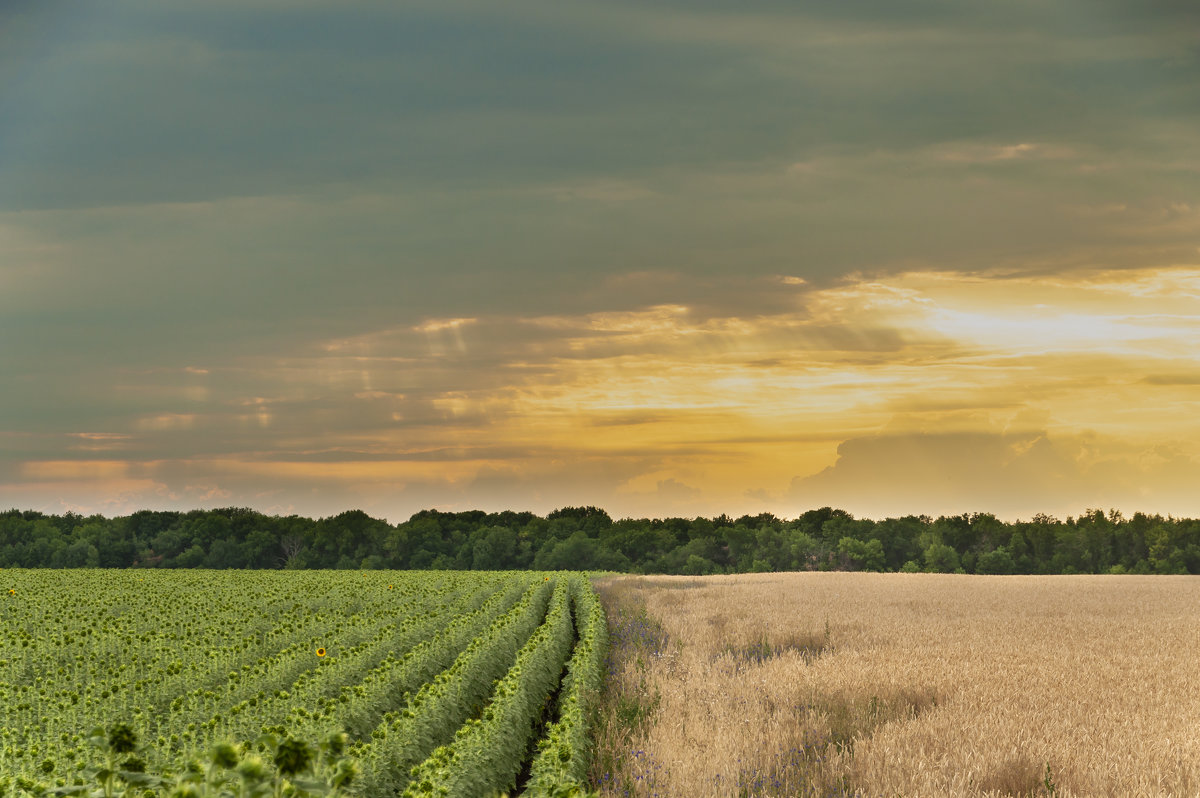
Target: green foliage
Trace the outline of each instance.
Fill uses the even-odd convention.
[[[206,763],[191,759],[176,774],[169,771],[148,772],[145,761],[133,753],[142,750],[129,723],[117,722],[107,731],[97,726],[86,740],[99,761],[83,766],[71,779],[60,779],[55,787],[23,777],[16,778],[17,793],[38,796],[86,796],[92,798],[150,798],[157,796],[193,796],[200,798],[329,798],[344,795],[359,772],[354,760],[342,756],[344,735],[333,734],[315,746],[290,738],[280,741],[270,735],[262,737],[252,748],[223,743],[213,747]],[[41,768],[46,775],[55,770],[51,761],[51,766]],[[5,793],[4,783],[0,781],[0,796]]]
[[[838,552],[844,559],[847,567],[855,569],[878,571],[883,569],[885,564],[885,555],[882,543],[879,539],[872,539],[865,541],[850,537],[842,537],[838,544]]]
[[[578,639],[560,692],[559,719],[548,728],[539,745],[539,755],[534,759],[524,794],[536,798],[559,798],[584,794],[588,769],[590,765],[592,720],[602,687],[608,643],[607,622],[603,607],[596,595],[583,580],[577,578],[572,585]]]
[[[1002,546],[992,551],[983,553],[977,558],[975,572],[981,574],[1012,574],[1016,572],[1016,562],[1009,551]]]
[[[1045,766],[1045,771],[1042,784],[1048,795],[1052,797],[1057,795],[1057,786],[1053,779],[1053,776],[1050,764],[1047,762]]]
[[[595,507],[556,510],[543,519],[529,512],[421,512],[395,526],[356,510],[324,519],[267,516],[241,507],[183,513],[144,511],[113,519],[12,510],[0,514],[0,567],[90,568],[339,569],[561,569],[702,574],[774,570],[899,570],[912,560],[927,570],[993,573],[1112,573],[1115,566],[1134,573],[1200,573],[1200,520],[1089,511],[1064,521],[1044,515],[1008,524],[987,513],[938,517],[911,516],[872,521],[829,507],[810,510],[790,522],[768,514],[730,518],[613,519]]]
[[[4,569],[0,632],[0,795],[177,796],[301,796],[397,794],[409,786],[410,769],[440,750],[499,789],[512,786],[545,722],[548,734],[566,719],[573,674],[597,656],[604,637],[583,628],[579,613],[604,615],[583,576],[535,573],[257,572],[40,571]],[[557,735],[575,747],[570,755],[586,762],[579,723]],[[558,702],[547,700],[567,673]],[[460,794],[476,794],[474,786],[458,787]],[[589,645],[575,652],[577,637]]]
[[[412,780],[404,794],[405,798],[445,795],[455,798],[471,798],[511,789],[525,759],[534,725],[556,686],[574,637],[570,608],[571,591],[568,579],[559,578],[545,622],[537,629],[517,655],[515,663],[493,691],[490,702],[480,717],[469,721],[460,728],[450,743],[435,750],[432,755],[412,771]]]
[[[430,756],[438,746],[447,743],[462,725],[483,712],[494,682],[503,675],[517,653],[540,625],[545,615],[555,583],[547,580],[537,584],[527,592],[525,598],[468,645],[451,666],[425,685],[399,709],[385,714],[382,723],[372,732],[371,741],[358,749],[365,762],[364,790],[371,794],[406,785],[410,779],[410,769]]]
[[[925,571],[939,573],[954,573],[960,566],[959,555],[952,546],[942,543],[931,543],[924,552]]]

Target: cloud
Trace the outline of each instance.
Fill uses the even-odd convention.
[[[252,503],[263,497],[308,496],[287,506],[319,507],[321,502],[366,503],[400,518],[435,498],[444,506],[518,499],[550,508],[557,502],[608,503],[614,512],[733,512],[803,510],[802,501],[864,503],[874,512],[917,511],[974,499],[978,509],[1019,512],[1058,500],[1101,501],[1108,489],[1134,497],[1157,447],[1177,448],[1170,461],[1188,474],[1198,429],[1188,392],[1195,364],[1195,269],[1025,277],[924,271],[862,278],[830,286],[768,280],[744,283],[734,309],[753,307],[754,291],[763,295],[762,312],[730,314],[675,303],[580,313],[433,316],[356,335],[298,342],[284,358],[249,352],[187,365],[126,369],[90,388],[86,413],[69,413],[76,400],[68,390],[42,396],[17,381],[6,397],[11,407],[44,410],[20,433],[8,433],[0,482],[13,487],[56,477],[66,491],[119,478],[140,479],[147,502],[174,502],[202,495]],[[1108,430],[1100,459],[1086,460],[1088,430]],[[1142,449],[1113,449],[1113,441],[1141,436]],[[26,385],[71,384],[76,375],[57,375]],[[811,474],[787,493],[787,474]],[[128,472],[100,473],[115,462]]]
[[[1057,145],[1046,145],[1028,142],[1020,142],[1015,144],[991,145],[976,143],[961,145],[951,145],[939,147],[935,157],[941,160],[954,163],[975,164],[984,164],[1019,160],[1066,159],[1075,157],[1075,153],[1068,147]]]
[[[1152,374],[1142,378],[1142,382],[1149,385],[1168,386],[1187,386],[1200,385],[1200,373],[1196,373],[1188,374],[1184,373],[1182,374]]]
[[[5,377],[0,483],[21,485],[21,468],[92,458],[167,465],[135,473],[147,501],[209,494],[318,507],[324,467],[342,492],[357,478],[381,497],[402,482],[395,508],[426,496],[451,503],[501,494],[478,474],[513,475],[522,497],[583,489],[539,465],[539,459],[595,476],[595,491],[619,503],[626,483],[648,496],[686,484],[716,504],[782,494],[788,474],[813,474],[834,461],[836,443],[882,434],[1044,432],[1055,444],[1114,427],[1159,444],[1195,439],[1185,376],[1195,371],[1199,165],[1192,12],[1170,2],[1029,4],[1013,10],[939,1],[906,8],[878,0],[832,4],[512,1],[289,3],[265,0],[167,7],[148,0],[120,0],[65,14],[52,3],[0,6],[0,151],[0,371]]]
[[[60,460],[58,461],[29,461],[22,464],[21,472],[24,477],[35,480],[101,480],[125,477],[130,472],[129,463],[110,460]]]
[[[1172,447],[1134,445],[1092,435],[1052,436],[1040,431],[1016,434],[976,432],[883,435],[849,439],[838,446],[838,461],[814,475],[793,478],[787,497],[798,506],[837,506],[867,516],[990,512],[1007,518],[1030,517],[1039,511],[1066,517],[1093,507],[1194,515],[1198,510],[1188,484],[1200,476],[1200,462]]]

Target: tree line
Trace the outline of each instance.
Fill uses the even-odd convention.
[[[1200,520],[1094,510],[1063,520],[1041,514],[1028,521],[1004,522],[985,512],[941,517],[909,516],[873,521],[830,507],[811,510],[790,521],[765,513],[753,516],[613,520],[602,508],[567,506],[542,517],[530,512],[422,511],[395,525],[355,510],[316,520],[298,516],[269,516],[244,507],[182,512],[145,510],[114,518],[11,510],[0,514],[0,567],[388,569],[574,569],[693,575],[796,570],[852,570],[998,574],[1149,573],[1200,574]]]

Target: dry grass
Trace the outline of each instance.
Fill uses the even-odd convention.
[[[613,696],[638,709],[636,725],[624,725],[609,703],[602,742],[605,795],[723,796],[742,795],[1017,796],[1200,796],[1200,577],[992,577],[913,574],[803,573],[694,578],[616,577],[599,586],[606,601],[633,619],[644,604],[643,625],[662,627],[652,646],[626,647],[612,667]]]

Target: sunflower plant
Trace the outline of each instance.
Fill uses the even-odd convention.
[[[264,735],[252,746],[218,743],[212,747],[206,760],[189,759],[178,774],[147,772],[146,765],[139,755],[138,737],[127,723],[115,723],[107,731],[97,726],[87,740],[103,757],[104,763],[83,768],[80,782],[66,786],[52,787],[21,777],[15,785],[19,792],[40,796],[87,796],[91,798],[151,798],[159,795],[174,798],[336,798],[345,794],[359,772],[358,763],[346,755],[348,737],[342,732],[330,734],[315,745],[290,736]],[[0,796],[6,793],[0,785]]]

